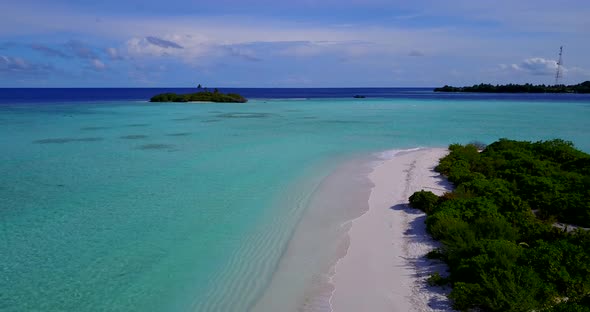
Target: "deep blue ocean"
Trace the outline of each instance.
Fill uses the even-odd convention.
[[[219,89],[223,92],[237,92],[250,99],[248,103],[148,103],[149,97],[162,92],[192,92],[196,89],[110,89],[0,89],[0,311],[273,311],[259,301],[285,256],[291,257],[287,281],[272,283],[283,311],[301,311],[311,299],[309,287],[326,274],[324,269],[334,250],[336,229],[360,208],[350,207],[353,190],[365,187],[348,175],[337,175],[339,182],[349,182],[348,191],[319,201],[327,211],[311,214],[326,216],[305,230],[322,248],[302,248],[313,252],[292,254],[285,250],[321,189],[322,183],[343,165],[387,150],[445,146],[477,140],[488,144],[502,137],[525,140],[566,139],[585,152],[590,152],[590,95],[562,94],[475,94],[435,93],[426,88]],[[355,100],[354,94],[367,97]]]
[[[488,100],[492,99],[503,100],[530,101],[559,101],[586,102],[590,100],[590,94],[497,94],[475,93],[451,93],[433,92],[433,88],[219,88],[219,91],[226,93],[238,93],[249,99],[311,99],[334,98],[350,98],[356,95],[363,95],[369,98],[408,99],[469,100]],[[59,101],[68,102],[108,101],[119,100],[147,100],[153,95],[166,92],[187,93],[198,91],[194,88],[0,88],[0,103],[42,103]]]

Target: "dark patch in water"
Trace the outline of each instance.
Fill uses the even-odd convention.
[[[253,113],[239,112],[235,112],[231,113],[226,113],[217,115],[216,117],[221,118],[268,118],[274,116],[275,116],[275,114],[267,113],[257,113],[251,112]]]
[[[55,144],[66,143],[75,141],[75,139],[67,138],[58,138],[54,139],[44,139],[33,141],[33,143],[42,144]]]
[[[175,133],[165,134],[168,136],[187,136],[191,134],[191,133],[186,132],[184,133]]]
[[[204,120],[201,122],[206,123],[218,122],[222,120],[217,119],[207,119],[209,120]]]
[[[125,135],[127,136],[122,136],[119,138],[124,139],[143,139],[148,137],[145,135]]]
[[[317,119],[317,117],[311,116],[304,116],[306,117],[302,117],[302,119]]]
[[[149,126],[149,124],[130,124],[126,126],[130,127],[142,127]]]
[[[350,120],[325,120],[321,122],[323,122],[327,123],[342,124],[354,124],[363,123],[362,121]]]
[[[289,109],[285,110],[285,112],[302,112],[302,110],[298,109]]]
[[[107,129],[110,127],[98,126],[92,126],[88,127],[84,127],[80,128],[80,130],[89,131],[98,130],[102,130]]]
[[[175,146],[174,145],[168,144],[146,144],[138,147],[138,149],[145,150],[156,150],[171,149]]]
[[[62,138],[44,139],[33,141],[33,143],[40,144],[61,144],[73,142],[89,142],[100,141],[104,139],[102,138],[96,137],[92,137],[90,138]]]
[[[80,142],[87,142],[102,141],[103,139],[104,138],[96,137],[93,137],[89,138],[80,138],[75,140],[75,141]]]
[[[200,116],[186,116],[188,117],[184,117],[171,119],[173,121],[185,121],[192,120],[200,118]]]
[[[218,111],[210,111],[207,113],[220,114],[224,112]]]

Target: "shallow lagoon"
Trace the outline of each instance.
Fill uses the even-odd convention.
[[[295,229],[323,178],[352,158],[363,158],[377,151],[425,146],[442,147],[455,142],[463,143],[475,140],[490,142],[502,137],[532,140],[558,138],[570,140],[585,152],[590,152],[590,101],[487,99],[456,100],[450,99],[370,99],[252,100],[246,104],[155,104],[128,101],[106,102],[46,102],[41,105],[29,103],[0,105],[0,200],[0,310],[137,311],[243,310],[254,305],[269,283]],[[295,286],[294,293],[303,292],[300,284]]]

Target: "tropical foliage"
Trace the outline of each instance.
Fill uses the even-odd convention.
[[[483,84],[461,87],[455,87],[446,85],[443,87],[434,89],[435,92],[468,92],[491,93],[590,93],[590,81],[586,81],[582,83],[574,85],[555,85],[551,86],[549,85],[517,84],[497,85],[487,84]]]
[[[213,93],[207,90],[194,93],[185,94],[167,93],[159,94],[151,98],[149,102],[221,102],[244,103],[248,101],[242,96],[238,94],[231,93],[227,94],[222,93],[215,89]]]
[[[450,154],[442,159],[436,169],[447,177],[455,186],[454,190],[439,197],[429,192],[422,191],[414,193],[410,199],[411,205],[427,212],[427,229],[434,239],[441,241],[443,247],[429,254],[430,258],[440,258],[448,264],[450,275],[446,277],[434,276],[428,281],[432,284],[448,283],[453,287],[450,297],[458,310],[509,311],[590,311],[590,234],[586,229],[560,228],[553,225],[556,221],[590,228],[590,155],[575,149],[571,143],[561,140],[534,142],[524,142],[502,139],[479,151],[475,145],[450,145]]]

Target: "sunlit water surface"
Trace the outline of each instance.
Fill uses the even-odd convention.
[[[0,311],[244,311],[253,306],[264,292],[297,225],[318,185],[342,162],[383,150],[419,147],[439,147],[476,140],[490,142],[502,137],[531,140],[558,138],[570,140],[586,152],[590,151],[590,101],[563,101],[415,99],[367,99],[253,100],[246,104],[154,104],[128,101],[85,103],[46,102],[41,104],[0,104]]]

